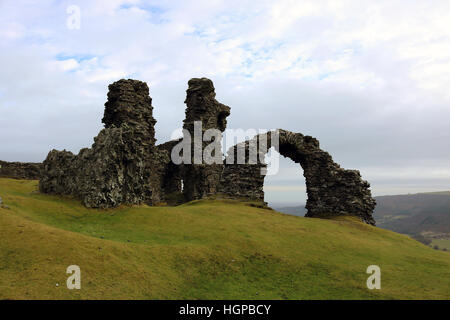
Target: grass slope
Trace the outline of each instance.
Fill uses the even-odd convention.
[[[76,201],[37,193],[37,182],[6,179],[0,179],[0,194],[10,209],[0,208],[0,299],[264,299],[450,299],[450,254],[433,250],[403,235],[366,225],[352,219],[326,220],[289,216],[270,210],[252,207],[240,202],[210,201],[193,202],[177,207],[122,207],[112,210],[100,210],[86,209]],[[73,264],[81,266],[82,290],[67,290],[66,285],[66,267]],[[381,290],[367,290],[366,285],[366,267],[373,264],[381,266]]]

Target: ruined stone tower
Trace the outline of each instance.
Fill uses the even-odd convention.
[[[183,172],[184,182],[184,194],[187,201],[207,197],[216,194],[223,168],[223,164],[205,164],[203,157],[200,164],[194,159],[196,154],[203,155],[204,148],[213,141],[203,141],[204,133],[209,129],[218,129],[220,135],[216,137],[219,144],[221,140],[221,134],[226,128],[226,119],[230,114],[230,108],[218,102],[215,98],[215,90],[211,80],[204,78],[195,78],[188,81],[188,85],[187,94],[185,102],[187,106],[186,111],[186,117],[184,121],[183,128],[189,131],[192,138],[191,143],[191,164],[185,164]],[[201,125],[201,132],[195,132],[195,122],[199,130],[198,125]],[[203,139],[196,142],[196,138]],[[223,154],[220,154],[221,159]]]
[[[155,197],[159,198],[158,191],[152,184],[152,166],[154,162],[155,140],[154,126],[156,122],[152,115],[153,109],[147,83],[135,80],[119,80],[109,86],[108,100],[105,104],[105,108],[103,120],[105,127],[94,140],[93,148],[80,150],[79,154],[75,155],[67,151],[52,150],[43,164],[43,172],[39,186],[41,192],[57,194],[69,194],[79,198],[88,207],[104,208],[117,206],[122,203],[132,204],[151,203]]]

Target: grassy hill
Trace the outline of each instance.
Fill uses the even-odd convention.
[[[282,299],[450,299],[450,253],[433,250],[404,235],[366,225],[351,218],[327,220],[296,217],[234,201],[198,201],[175,207],[122,207],[112,210],[100,210],[86,209],[75,200],[39,194],[36,181],[23,181],[2,178],[0,182],[0,194],[8,208],[0,208],[0,299]],[[66,285],[66,267],[75,264],[81,267],[82,290],[67,290]],[[366,285],[366,268],[373,264],[381,266],[381,290],[367,290]]]

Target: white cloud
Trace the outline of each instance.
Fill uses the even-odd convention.
[[[74,59],[69,59],[65,60],[59,61],[57,63],[61,69],[62,71],[66,71],[73,70],[79,67],[79,63]]]

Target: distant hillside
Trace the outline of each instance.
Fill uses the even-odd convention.
[[[377,205],[374,212],[374,217],[378,227],[410,235],[423,242],[429,244],[436,245],[441,248],[450,249],[450,191],[425,193],[401,195],[382,196],[376,197]],[[278,211],[303,217],[306,213],[305,205],[293,207],[275,207]]]
[[[450,234],[450,192],[441,192],[437,193],[424,193],[403,195],[385,196],[376,197],[377,205],[374,214],[378,226],[398,232],[409,234],[415,234],[429,231],[441,233],[446,233]]]
[[[236,201],[196,201],[174,207],[123,206],[115,209],[103,210],[87,209],[77,201],[69,198],[40,194],[37,190],[37,181],[25,181],[0,178],[0,195],[7,207],[0,207],[0,299],[431,299],[450,299],[450,254],[434,250],[406,236],[367,225],[349,217],[341,217],[333,220],[313,219],[291,216]],[[367,267],[374,264],[379,265],[382,273],[381,290],[368,290],[366,283],[368,276]],[[81,268],[81,290],[68,290],[66,268],[74,264]]]
[[[303,217],[306,213],[307,211],[304,204],[300,206],[296,206],[282,207],[272,207],[276,210],[280,212],[297,216],[301,216]]]

